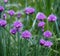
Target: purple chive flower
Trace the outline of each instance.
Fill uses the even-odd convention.
[[[4,11],[4,7],[2,6],[0,6],[0,12]]]
[[[15,14],[14,10],[9,10],[8,13],[11,17],[12,16]]]
[[[22,38],[29,39],[32,35],[28,30],[24,30],[26,31],[22,32]]]
[[[16,28],[12,28],[10,31],[11,34],[15,35],[17,31]]]
[[[45,47],[49,47],[49,48],[54,44],[50,41],[46,41],[44,45]]]
[[[46,17],[44,13],[40,12],[38,12],[36,16],[37,21],[38,20],[42,20],[46,19]]]
[[[3,19],[6,19],[7,17],[7,15],[5,14],[3,14]]]
[[[20,22],[18,21],[15,21],[13,25],[14,25],[15,28],[20,28],[24,25]]]
[[[35,11],[35,9],[31,7],[27,7],[26,9],[25,7],[25,13],[28,14],[33,14]]]
[[[17,16],[18,20],[20,18],[22,14],[20,13],[18,13]]]
[[[47,30],[48,31],[46,31],[43,33],[44,37],[49,38],[53,35],[52,34],[51,32]]]
[[[57,20],[57,17],[53,14],[51,14],[50,16],[49,14],[48,21],[53,22]]]
[[[7,1],[9,0],[4,0],[5,3],[9,2]]]
[[[45,24],[46,23],[42,21],[38,23],[38,27],[44,28]]]
[[[4,20],[0,19],[0,25],[1,27],[5,27],[7,23],[6,20]]]
[[[45,44],[45,40],[44,39],[40,39],[40,43],[39,41],[40,45],[44,45]]]

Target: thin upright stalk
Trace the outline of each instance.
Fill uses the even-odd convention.
[[[3,28],[1,29],[4,31],[3,34],[4,35],[5,34],[4,39],[3,43],[4,41],[4,56],[6,56],[6,42],[7,44],[6,39],[6,33]],[[3,13],[5,13],[6,5],[5,7],[6,4],[4,2],[4,9]]]
[[[57,21],[55,21],[57,32],[58,37],[60,37],[60,34],[58,26]],[[57,45],[58,41],[55,41],[56,45],[56,51],[57,49]],[[58,54],[54,55],[57,56],[57,55]]]
[[[0,26],[0,56],[3,56],[4,54],[3,49],[2,38],[2,30]],[[0,20],[1,18],[1,11],[0,13]]]
[[[49,30],[49,25],[48,18],[46,22],[47,26],[47,30]]]
[[[0,29],[0,55],[3,56],[4,54],[3,47],[2,38],[3,38],[1,26]]]
[[[3,43],[4,55],[5,56],[6,56],[6,37],[5,32],[3,28],[2,27],[2,31]],[[3,36],[4,34],[5,36]]]
[[[0,13],[0,20],[1,18],[1,11]]]
[[[59,30],[57,21],[55,21],[57,32],[57,33],[60,37],[60,34]]]
[[[17,34],[18,40],[18,56],[22,56],[20,54],[20,33],[19,30]]]

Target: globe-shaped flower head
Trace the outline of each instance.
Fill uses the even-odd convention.
[[[38,20],[42,20],[46,19],[46,17],[44,13],[40,12],[38,12],[36,16],[37,21]]]
[[[2,6],[0,6],[0,12],[4,11],[4,7]]]
[[[14,10],[9,10],[8,13],[11,17],[12,16],[15,14]]]
[[[16,34],[17,30],[16,28],[12,28],[11,30],[10,28],[10,33],[14,35]]]
[[[4,0],[4,3],[7,3],[8,1],[9,0]]]
[[[5,14],[3,14],[3,19],[6,19],[7,17],[7,15]]]
[[[0,19],[0,25],[1,27],[5,27],[7,23],[6,20],[4,20]]]
[[[16,27],[17,29],[22,27],[23,25],[21,22],[17,21],[15,21],[13,25],[14,25],[15,29]]]
[[[46,23],[42,21],[38,23],[38,27],[44,28],[45,24]]]
[[[21,13],[18,13],[17,16],[18,20],[22,15]]]
[[[22,32],[22,38],[26,39],[30,39],[32,35],[28,30],[24,30],[26,31]]]
[[[47,30],[48,31],[46,31],[43,33],[44,37],[49,38],[53,35],[52,34],[51,32]]]
[[[40,45],[44,45],[45,44],[45,40],[44,39],[40,39],[40,43],[39,41]]]
[[[44,45],[45,47],[49,47],[49,48],[54,44],[50,41],[46,41]]]
[[[26,9],[24,10],[26,14],[33,14],[35,11],[35,9],[31,7],[26,7],[28,8],[24,8]]]
[[[53,14],[51,14],[50,16],[49,14],[48,21],[53,22],[57,20],[57,17]]]

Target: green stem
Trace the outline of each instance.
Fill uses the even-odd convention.
[[[18,40],[18,56],[20,56],[20,35],[19,30],[17,34]]]
[[[57,21],[55,21],[57,32],[58,37],[60,37],[60,34]],[[57,51],[57,43],[59,42],[55,41],[56,45],[56,48],[55,48]],[[54,55],[57,56],[57,55],[58,54]]]
[[[2,31],[3,43],[4,52],[4,56],[6,56],[6,37],[5,39],[6,35],[4,36],[3,36],[5,33],[4,29],[0,28],[2,29]]]
[[[27,0],[25,0],[25,5],[27,8],[28,3],[27,5]]]
[[[49,30],[49,23],[47,18],[47,30]]]
[[[14,55],[15,56],[16,56],[16,35],[13,37],[15,37],[14,40],[15,40],[14,45],[14,53],[13,51]]]
[[[0,13],[0,20],[1,18],[1,11]]]
[[[32,26],[30,30],[31,32],[34,28],[35,29],[36,20],[36,18],[33,22]]]
[[[57,21],[55,21],[57,31],[58,35],[58,37],[60,37],[60,33],[59,30]]]
[[[2,38],[3,38],[1,26],[0,29],[0,56],[3,56],[4,54],[3,47]]]

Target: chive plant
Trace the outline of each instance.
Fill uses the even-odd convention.
[[[48,0],[50,1],[46,0],[31,0],[33,1],[29,0],[30,1],[26,0],[16,0],[18,1],[10,0],[12,1],[8,0],[3,0],[5,1],[1,3],[0,6],[0,56],[60,56],[60,52],[59,54],[60,50],[59,45],[60,37],[59,39],[60,35],[60,31],[59,26],[58,20],[59,21],[57,10],[58,2],[57,3],[57,7],[55,4],[56,2],[53,0]],[[9,5],[12,4],[12,2],[14,6]],[[16,5],[16,6],[14,5],[15,3]],[[55,5],[55,10],[54,8]],[[9,2],[11,3],[8,3]]]

